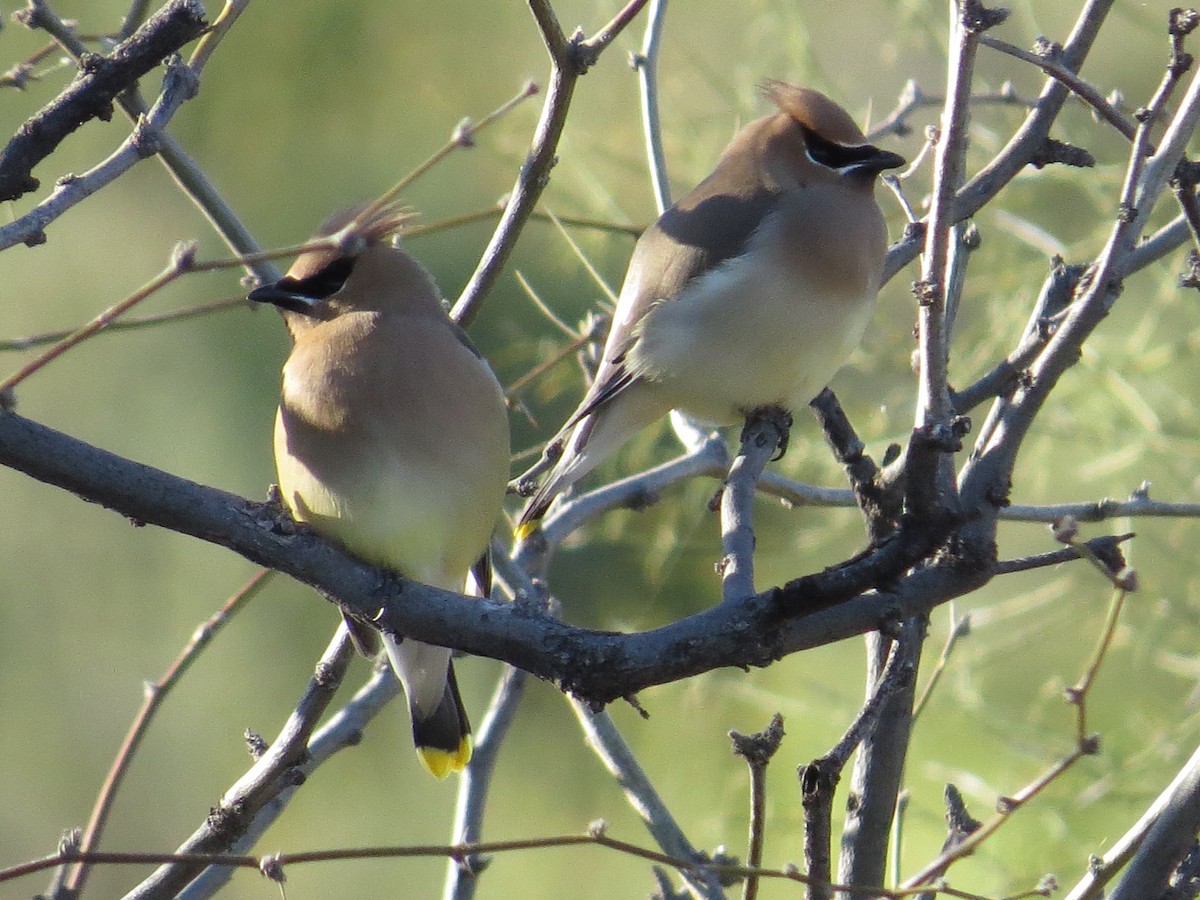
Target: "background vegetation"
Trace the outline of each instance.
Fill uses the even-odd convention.
[[[332,209],[378,193],[436,149],[463,115],[481,115],[548,70],[546,52],[524,3],[294,0],[252,4],[207,67],[200,92],[170,126],[265,247],[298,242]],[[82,824],[148,680],[157,677],[204,619],[256,571],[238,555],[169,531],[135,527],[62,491],[0,467],[0,865],[51,853],[63,828]],[[1088,711],[1103,745],[952,874],[955,886],[995,897],[1031,887],[1047,871],[1070,883],[1132,823],[1194,748],[1200,731],[1200,599],[1195,520],[1163,518],[1096,526],[1139,533],[1126,550],[1142,588],[1127,607]],[[971,613],[971,636],[959,644],[913,738],[901,870],[910,873],[936,854],[944,837],[942,787],[952,780],[980,816],[1072,747],[1074,718],[1059,693],[1083,668],[1102,625],[1111,586],[1084,564],[1004,577],[934,615],[921,683],[954,618]],[[20,386],[18,411],[108,450],[255,499],[273,479],[269,436],[287,338],[271,311],[240,309],[167,327],[99,336]],[[702,178],[739,124],[766,111],[754,87],[765,76],[816,86],[867,122],[882,119],[910,78],[932,93],[943,89],[948,22],[943,3],[694,0],[670,9],[659,68],[667,158],[677,195]],[[1194,296],[1178,288],[1182,253],[1135,277],[1042,416],[1014,481],[1014,503],[1048,504],[1126,495],[1147,480],[1159,499],[1190,500],[1200,488],[1195,376],[1200,334]],[[864,694],[862,642],[851,641],[792,656],[764,670],[716,672],[642,693],[649,721],[618,704],[611,712],[695,844],[744,854],[748,777],[725,732],[759,730],[779,710],[788,733],[769,775],[768,865],[801,858],[797,766],[826,751],[850,721]],[[173,850],[247,764],[242,731],[275,734],[328,639],[336,614],[306,588],[279,577],[224,630],[165,704],[117,800],[105,849]],[[1053,253],[1083,263],[1103,245],[1125,165],[1128,144],[1079,105],[1062,116],[1058,137],[1089,148],[1096,168],[1027,170],[976,221],[982,235],[950,360],[954,384],[972,382],[1012,346]],[[122,298],[161,270],[176,241],[197,238],[204,259],[228,253],[199,213],[151,160],[50,226],[45,244],[0,255],[0,339],[74,326]],[[697,481],[645,512],[618,511],[593,524],[557,556],[551,577],[572,624],[644,630],[716,602],[719,530],[704,506],[715,484]],[[446,842],[456,785],[429,780],[408,748],[407,723],[397,708],[308,781],[260,850]],[[649,844],[640,822],[583,741],[571,710],[551,685],[531,683],[500,761],[484,834],[491,839],[577,832],[602,817],[618,837]],[[628,226],[653,220],[635,79],[624,58],[642,39],[635,25],[580,83],[543,208]],[[583,318],[604,296],[552,226],[532,224],[471,332],[507,384],[550,355],[563,340],[522,293],[516,271],[569,323]],[[866,342],[832,386],[873,454],[906,437],[913,419],[911,267],[886,286]],[[524,105],[405,193],[427,222],[488,206],[510,189],[537,116],[537,102]],[[480,896],[642,896],[652,887],[645,862],[592,848],[500,854],[480,882]],[[757,509],[759,585],[776,584],[850,556],[864,541],[855,510],[787,509],[763,501]],[[1093,84],[1143,104],[1162,76],[1166,4],[1119,2],[1083,73]],[[304,865],[288,870],[288,896],[432,896],[441,888],[442,859]],[[482,222],[412,239],[409,245],[453,298],[471,273],[492,227]],[[514,448],[533,448],[550,435],[581,394],[579,374],[563,365],[524,395],[538,423],[513,413]],[[19,217],[60,175],[92,166],[128,134],[127,120],[88,124],[37,170],[44,189],[7,206]],[[840,487],[845,480],[808,416],[799,416],[782,470],[803,480]],[[995,35],[1025,47],[1040,34],[1063,40],[1076,5],[1019,0]],[[7,134],[60,91],[73,70],[47,61],[24,90],[0,94],[0,133]],[[178,308],[244,292],[235,272],[189,276],[150,300],[143,312]],[[975,107],[969,166],[988,160],[1024,116],[1020,107]],[[982,51],[976,84],[1036,97],[1044,76],[1010,58]],[[604,280],[617,288],[633,241],[623,234],[571,229]],[[53,8],[88,33],[115,29],[128,0],[59,1]],[[467,708],[482,711],[500,666],[477,658],[458,666]],[[1054,549],[1044,525],[1004,524],[1002,558]],[[627,473],[666,456],[667,429],[640,439],[603,473]],[[559,21],[594,31],[618,5],[600,0],[558,0]],[[48,39],[11,23],[0,34],[5,64],[27,58]],[[102,866],[91,878],[93,896],[116,896],[135,882],[135,869]],[[274,896],[276,888],[251,871],[234,875],[233,896]],[[916,114],[914,135],[886,143],[912,159],[937,108]],[[895,238],[905,217],[880,193]],[[766,884],[762,896],[795,896],[797,885]],[[906,189],[919,202],[929,183],[923,172]],[[28,354],[5,352],[0,367],[14,371]],[[28,896],[27,881],[0,887],[3,896]]]

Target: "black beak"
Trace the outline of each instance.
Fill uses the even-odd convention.
[[[903,167],[907,162],[905,158],[893,152],[873,147],[874,153],[857,164],[861,170],[877,173],[885,170]]]
[[[253,302],[269,303],[281,309],[318,318],[317,309],[323,300],[303,294],[299,289],[300,285],[295,279],[286,276],[277,282],[261,286],[251,291],[246,297]]]

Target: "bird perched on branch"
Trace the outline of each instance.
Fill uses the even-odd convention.
[[[345,235],[339,248],[304,251],[280,281],[254,289],[248,297],[277,306],[295,343],[284,369],[274,442],[280,493],[293,517],[365,561],[443,589],[461,591],[469,569],[483,560],[503,501],[509,466],[509,436],[503,392],[491,369],[458,326],[449,319],[430,275],[410,256],[387,241],[408,217],[396,207],[348,210],[325,223],[317,235]],[[463,768],[471,756],[470,726],[457,688],[449,650],[383,632],[383,645],[408,698],[415,746],[425,766],[439,778]],[[346,618],[361,650],[378,650],[372,628]]]
[[[871,145],[846,111],[818,91],[770,80],[763,90],[779,111],[748,124],[725,149],[713,173],[665,213],[640,237],[632,256],[596,377],[574,414],[546,450],[551,471],[526,506],[517,525],[517,538],[528,538],[556,497],[644,428],[676,408],[712,424],[733,424],[754,410],[771,407],[792,411],[808,403],[827,383],[861,339],[881,283],[887,236],[884,219],[873,194],[879,172],[905,164],[901,156]]]

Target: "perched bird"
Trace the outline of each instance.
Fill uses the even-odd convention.
[[[808,403],[823,388],[861,339],[881,283],[887,236],[884,219],[873,194],[878,172],[905,164],[899,155],[870,145],[849,114],[816,90],[770,81],[763,90],[780,111],[748,124],[725,149],[714,171],[689,194],[669,209],[641,236],[633,252],[596,377],[579,406],[547,450],[548,461],[560,452],[548,475],[526,506],[516,527],[519,540],[531,535],[554,498],[640,431],[675,408],[712,424],[732,424],[758,408],[777,407],[792,411]]]
[[[487,363],[447,314],[431,277],[413,258],[386,240],[407,218],[394,207],[364,216],[355,252],[324,249],[302,252],[283,279],[250,292],[250,299],[276,305],[295,344],[282,372],[282,397],[275,423],[274,449],[281,497],[294,518],[363,560],[446,590],[461,590],[471,566],[483,559],[502,506],[509,469],[509,433],[503,391]],[[415,746],[425,766],[438,778],[463,768],[471,756],[470,725],[457,689],[449,651],[384,632],[383,645],[408,698]],[[346,211],[325,222],[317,236],[334,234],[361,213],[361,208]],[[373,631],[347,619],[360,642]]]

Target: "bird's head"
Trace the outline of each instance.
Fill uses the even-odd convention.
[[[781,111],[770,119],[767,153],[776,156],[781,164],[820,175],[830,175],[870,185],[879,172],[905,165],[902,156],[870,144],[850,115],[840,106],[818,91],[773,80],[763,83],[762,91]]]
[[[428,276],[416,261],[390,242],[414,216],[410,209],[389,204],[375,210],[374,204],[360,204],[336,213],[324,222],[309,242],[313,246],[300,253],[284,277],[273,283],[260,286],[248,294],[251,301],[270,303],[280,309],[293,332],[306,321],[327,321],[346,311],[378,311],[417,296],[424,302],[431,294],[437,303],[436,291]]]

